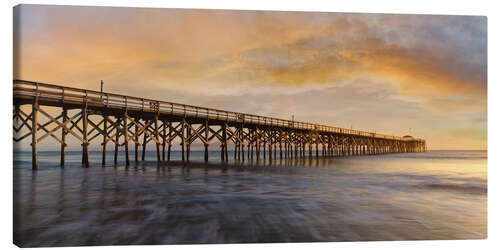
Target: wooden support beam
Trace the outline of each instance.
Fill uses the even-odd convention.
[[[37,140],[38,120],[38,107],[39,109],[38,102],[38,95],[36,95],[33,102],[32,107],[32,119],[31,117],[32,123],[32,145],[31,143],[32,149],[32,170],[38,170],[38,159],[37,144],[38,138]]]
[[[241,154],[242,156],[242,152],[244,149],[244,136],[243,125],[242,123],[239,129],[239,133],[237,138],[238,142],[238,157],[237,155],[238,161],[242,161]]]
[[[61,150],[60,155],[61,153],[60,166],[62,168],[64,168],[65,164],[65,157],[66,139],[66,135],[67,133],[65,129],[62,129],[61,140],[64,143],[61,143]],[[63,123],[64,125],[67,121],[67,109],[63,107],[62,112]]]
[[[254,132],[255,139],[255,143],[256,159],[258,162],[260,159],[260,137],[258,133],[259,128],[256,128]]]
[[[106,146],[108,133],[107,122],[107,116],[104,116],[104,118],[103,131],[106,133],[103,133],[102,153],[102,166],[105,167],[106,163]]]
[[[16,125],[20,123],[18,123],[19,121],[20,115],[19,111],[20,109],[19,105],[14,105],[13,115],[14,125],[13,123],[14,127],[13,125],[14,130],[16,133],[20,131],[20,127],[18,130],[16,126]]]
[[[283,152],[285,156],[285,158],[288,158],[288,142],[286,141],[284,141],[283,150],[285,152]]]
[[[83,141],[82,145],[83,149],[82,159],[84,167],[87,168],[89,167],[89,163],[88,140],[88,136],[87,132],[88,128],[88,116],[87,103],[85,99],[85,101],[82,110],[82,123]]]
[[[280,128],[279,135],[279,148],[280,160],[284,159],[283,158],[283,132]]]
[[[329,157],[331,156],[331,140],[330,136],[327,137],[326,148],[326,156]]]
[[[234,153],[233,151],[234,156],[234,160],[238,159],[237,158],[238,146],[238,142],[236,141],[234,141]]]
[[[253,139],[254,141],[253,130],[250,128],[248,128],[248,132],[247,139],[248,140],[247,147],[247,158],[250,162],[251,159],[253,162]]]
[[[265,162],[266,158],[266,142],[265,137],[262,141],[263,145],[262,144],[263,159]]]
[[[223,145],[224,161],[227,162],[228,162],[228,153],[227,136],[227,123],[224,123],[223,126],[223,132],[222,137],[223,141]]]
[[[276,161],[277,157],[277,143],[275,143],[277,142],[273,143],[273,148],[274,146],[273,152],[273,156]]]
[[[269,161],[272,162],[272,150],[273,144],[272,146],[272,141],[270,140],[268,145]]]
[[[139,159],[139,126],[137,122],[134,125],[134,142],[135,140],[134,147],[134,159],[136,164],[138,163]],[[136,121],[138,120],[136,117]]]
[[[125,112],[123,116],[123,132],[124,140],[125,152],[126,167],[130,166],[129,145],[128,126],[128,122],[129,118],[127,112],[127,110],[125,110]]]
[[[117,165],[118,154],[119,140],[120,132],[119,125],[121,122],[119,117],[116,117],[116,121],[114,125],[115,133],[115,140],[114,157],[114,162],[115,168]]]
[[[98,136],[103,133],[102,129],[99,126],[105,121],[103,120],[96,124],[91,120],[89,118],[88,123],[92,128],[88,133],[89,137],[95,130],[96,132],[96,134],[87,140],[90,142],[90,141]]]
[[[168,141],[167,156],[167,161],[170,162],[171,156],[171,148],[172,144],[171,141],[171,137],[172,127],[171,122],[169,122],[167,123],[169,128],[168,131],[169,131],[168,134],[168,139],[169,137]]]
[[[249,132],[250,136],[249,140],[248,149],[248,156],[247,158],[253,161],[254,157],[254,145],[255,137],[253,129],[250,131]]]
[[[205,121],[205,127],[204,132],[205,137],[204,150],[204,161],[207,162],[209,161],[209,123],[207,118]]]
[[[148,142],[147,140],[148,134],[144,132],[143,135],[142,153],[142,161],[145,161],[146,151],[147,142]],[[145,131],[149,123],[150,122],[146,121],[144,123],[144,131]]]
[[[62,117],[62,114],[54,118],[42,109],[39,107],[37,111],[44,115],[49,119],[49,121],[43,124],[38,124],[38,130],[43,129],[46,133],[46,134],[38,138],[37,141],[38,143],[49,136],[53,137],[55,140],[62,144],[65,144],[53,133],[56,131],[60,128],[62,123],[57,120]],[[49,131],[46,127],[53,123],[54,123],[58,124],[59,125]]]
[[[240,142],[238,158],[241,162],[244,162],[245,158],[245,145],[246,133],[244,128],[244,124],[242,123],[241,122],[240,129],[239,140]]]
[[[191,141],[187,139],[186,140],[186,159],[188,163],[190,160],[190,151]],[[187,134],[186,138],[191,138],[192,131],[191,126],[192,125],[190,125],[186,127],[186,134]],[[189,124],[188,122],[187,124]]]
[[[14,113],[15,111],[15,120],[13,126],[15,136],[16,135],[20,132],[23,127],[26,126],[29,130],[29,132],[28,132],[22,136],[18,137],[14,136],[13,140],[16,142],[20,141],[27,137],[27,136],[32,135],[32,128],[29,124],[29,121],[33,120],[32,119],[32,113],[28,114],[30,115],[25,114],[22,110],[21,111],[18,105],[17,104]],[[21,125],[16,127],[19,123],[18,122],[19,117],[21,121]]]
[[[248,142],[247,147],[247,159],[252,160],[253,160],[253,147],[251,143],[252,142]]]
[[[166,126],[166,121],[163,120],[162,123],[163,124],[162,131],[162,162],[165,163],[166,157]]]
[[[241,142],[242,140],[241,149],[241,159],[244,163],[245,159],[245,139],[244,130],[243,123],[241,129],[242,133]]]
[[[185,119],[182,120],[181,129],[181,146],[182,160],[184,163],[185,159],[185,137],[186,139],[185,134],[185,121],[186,123]]]
[[[156,145],[157,163],[159,164],[161,161],[160,150],[159,135],[158,118],[158,112],[154,117],[155,135],[156,141]]]
[[[237,148],[236,146],[237,150],[236,149],[237,153],[236,157],[239,162],[241,159],[241,143],[238,138],[237,144]]]

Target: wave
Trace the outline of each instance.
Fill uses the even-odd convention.
[[[469,194],[475,194],[480,195],[487,194],[487,186],[480,186],[467,184],[465,185],[453,184],[433,183],[432,184],[428,184],[424,185],[424,189],[425,188],[436,190],[440,190],[451,191]]]

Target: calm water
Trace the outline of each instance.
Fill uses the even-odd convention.
[[[462,239],[478,239],[487,237],[487,153],[483,151],[433,151],[424,153],[339,158],[294,160],[269,163],[255,163],[251,166],[223,167],[215,161],[213,165],[183,166],[179,163],[157,168],[154,152],[148,152],[147,162],[125,168],[123,162],[115,166],[100,167],[100,152],[91,152],[91,166],[88,170],[81,167],[81,154],[71,151],[67,156],[68,166],[63,170],[58,167],[59,152],[40,152],[39,157],[39,171],[31,172],[31,153],[14,153],[14,243],[24,247],[47,246],[149,244],[273,242],[354,241],[377,240]],[[202,152],[193,152],[191,158],[202,160]],[[212,159],[217,158],[219,152],[212,152]],[[174,158],[178,159],[179,155],[176,151]],[[112,160],[112,153],[107,158]]]

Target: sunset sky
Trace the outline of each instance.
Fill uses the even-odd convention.
[[[296,120],[401,136],[407,134],[426,139],[429,149],[487,149],[487,17],[467,16],[391,15],[300,12],[165,9],[23,5],[15,9],[17,28],[15,32],[15,78],[98,90],[100,79],[105,82],[105,91],[136,96],[288,119],[294,114]]]

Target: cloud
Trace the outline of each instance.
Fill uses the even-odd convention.
[[[13,77],[85,88],[98,89],[100,79],[105,81],[105,91],[239,111],[287,117],[292,113],[307,120],[339,125],[371,128],[398,134],[406,132],[407,127],[422,127],[422,133],[438,142],[439,134],[457,127],[453,122],[462,122],[476,128],[483,126],[477,119],[486,119],[487,66],[486,17],[359,14],[337,13],[241,11],[129,8],[24,5],[16,10],[21,19],[15,22],[16,47],[14,53],[16,66]],[[383,116],[383,123],[372,123]],[[486,145],[476,141],[474,145]],[[437,133],[431,132],[438,126]]]
[[[400,93],[416,99],[432,109],[440,109],[444,111],[456,110],[456,111],[473,109],[479,111],[485,111],[486,85],[486,47],[482,46],[481,60],[477,61],[477,56],[471,60],[463,55],[469,53],[458,48],[439,51],[448,40],[430,42],[414,43],[409,47],[396,43],[399,39],[391,40],[391,32],[384,34],[369,32],[364,34],[364,30],[377,30],[378,26],[368,28],[368,24],[359,20],[339,19],[332,26],[332,32],[324,35],[297,40],[293,43],[277,47],[261,47],[241,52],[241,56],[228,61],[220,67],[214,66],[214,70],[219,73],[211,76],[216,81],[222,82],[238,80],[232,77],[240,72],[246,76],[250,75],[255,85],[264,84],[275,84],[296,87],[318,84],[325,85],[335,85],[349,79],[360,78],[390,81],[399,89]],[[470,100],[480,100],[478,104]],[[219,70],[224,68],[229,70]]]

